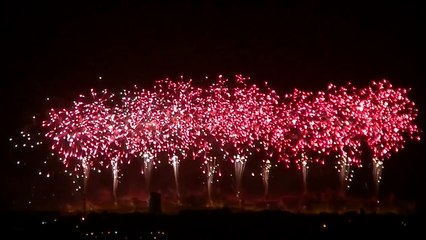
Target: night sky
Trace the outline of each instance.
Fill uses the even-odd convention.
[[[224,3],[211,4],[205,3],[142,4],[138,5],[94,3],[80,4],[70,2],[66,4],[33,2],[2,1],[1,14],[2,49],[1,54],[3,61],[1,74],[0,103],[2,125],[0,129],[1,143],[0,192],[2,209],[27,196],[36,177],[30,166],[20,167],[15,165],[17,154],[8,141],[30,122],[32,115],[47,113],[45,97],[56,98],[60,102],[72,101],[79,93],[87,93],[90,88],[118,90],[129,88],[135,84],[148,88],[157,80],[168,77],[177,79],[181,75],[199,81],[208,75],[213,80],[219,73],[231,78],[236,74],[243,74],[251,77],[254,83],[268,81],[271,87],[283,94],[289,92],[294,88],[316,91],[325,89],[328,83],[343,84],[349,81],[360,87],[364,87],[372,80],[388,79],[394,85],[413,89],[410,96],[418,105],[420,114],[418,121],[421,129],[425,129],[424,119],[425,101],[423,82],[425,78],[424,70],[425,42],[422,36],[425,26],[419,17],[425,10],[414,4],[403,3],[376,5],[330,5],[291,3],[234,4]],[[420,143],[408,143],[406,148],[385,163],[383,187],[389,193],[423,202],[426,191],[425,139]]]

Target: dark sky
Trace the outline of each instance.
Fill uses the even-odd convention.
[[[176,78],[180,75],[195,78],[224,74],[229,77],[241,73],[252,77],[255,82],[267,81],[281,93],[289,92],[295,87],[306,90],[323,90],[329,82],[343,84],[349,81],[363,87],[371,81],[386,78],[396,85],[413,88],[412,97],[420,109],[419,123],[424,130],[424,99],[422,83],[425,75],[423,67],[425,52],[423,33],[425,26],[420,18],[425,10],[416,4],[401,3],[342,5],[322,5],[318,3],[291,3],[281,4],[270,2],[259,4],[246,3],[234,4],[225,3],[215,4],[204,3],[142,4],[138,5],[94,3],[80,4],[72,3],[28,3],[17,1],[2,1],[1,20],[2,43],[1,100],[0,104],[3,126],[0,130],[2,158],[5,166],[2,170],[2,183],[6,190],[19,187],[17,179],[24,174],[12,166],[13,158],[7,141],[10,136],[16,135],[32,114],[43,110],[45,97],[56,97],[69,100],[91,88],[123,89],[133,85],[150,86],[154,80],[166,77]],[[408,149],[392,160],[388,170],[391,177],[389,188],[418,198],[425,192],[424,184],[425,156],[421,144],[409,144]]]

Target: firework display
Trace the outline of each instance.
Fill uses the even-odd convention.
[[[378,188],[385,159],[402,149],[407,138],[419,140],[419,130],[415,122],[418,110],[408,96],[409,90],[394,87],[387,81],[374,82],[368,87],[359,89],[349,84],[341,87],[330,84],[325,91],[309,92],[296,89],[291,93],[280,96],[266,85],[262,88],[248,84],[249,79],[238,75],[232,81],[219,76],[218,80],[204,88],[194,86],[192,82],[181,79],[175,82],[168,79],[157,81],[152,89],[141,89],[125,90],[116,95],[104,90],[100,94],[92,89],[89,97],[81,95],[69,108],[49,110],[49,117],[42,122],[44,142],[50,144],[50,150],[68,167],[72,166],[72,172],[82,172],[84,177],[84,191],[86,191],[90,170],[111,169],[113,178],[113,195],[115,200],[121,164],[141,160],[141,171],[145,176],[146,191],[150,190],[151,172],[163,156],[173,168],[177,197],[180,198],[179,183],[179,167],[181,162],[189,159],[198,160],[202,163],[210,203],[212,185],[219,166],[228,161],[234,166],[236,196],[241,197],[243,175],[246,163],[255,152],[264,157],[259,162],[266,197],[270,178],[270,170],[274,163],[283,163],[288,167],[294,163],[302,173],[304,189],[310,164],[323,164],[331,159],[337,159],[337,167],[343,192],[349,185],[355,167],[362,167],[362,143],[366,143],[372,153],[373,174]]]

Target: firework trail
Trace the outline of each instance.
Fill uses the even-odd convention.
[[[268,194],[269,186],[269,175],[271,167],[272,166],[270,161],[268,160],[264,160],[262,166],[262,179],[264,186],[264,197],[266,198]]]

